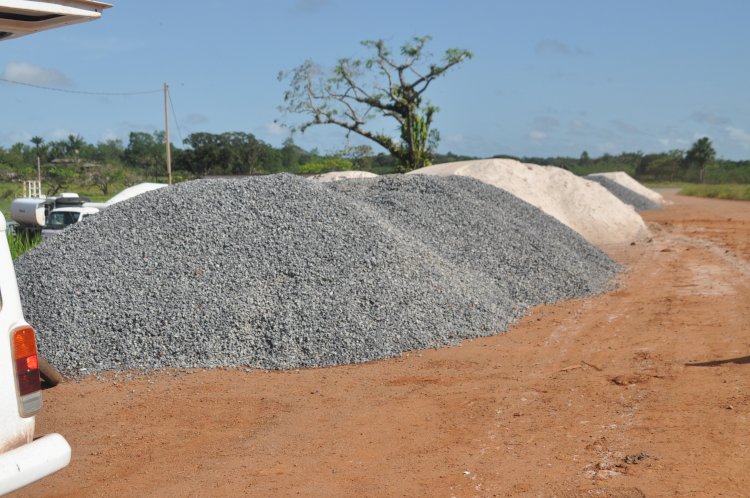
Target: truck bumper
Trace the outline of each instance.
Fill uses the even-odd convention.
[[[13,491],[53,473],[63,468],[69,464],[71,456],[71,447],[61,434],[53,433],[40,438],[30,443],[4,453],[0,454],[0,495]]]

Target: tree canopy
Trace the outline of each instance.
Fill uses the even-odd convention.
[[[439,62],[429,62],[430,56],[424,49],[431,36],[417,37],[401,46],[398,56],[381,40],[362,41],[362,45],[375,53],[367,59],[341,58],[330,72],[324,71],[321,66],[309,60],[287,73],[280,73],[279,80],[289,80],[289,88],[284,95],[284,105],[280,109],[288,114],[305,114],[309,119],[291,128],[303,132],[311,126],[322,125],[335,125],[374,142],[386,149],[399,163],[402,171],[413,170],[430,164],[430,155],[439,140],[439,134],[432,126],[437,107],[424,100],[424,95],[431,83],[452,68],[471,58],[473,54],[465,49],[447,49]],[[398,123],[399,137],[395,138],[368,125],[377,117],[391,118]]]
[[[694,142],[693,144],[686,154],[685,159],[688,164],[697,166],[699,170],[699,178],[701,183],[705,183],[705,171],[706,165],[715,159],[716,153],[710,140],[708,137],[703,137]]]
[[[165,181],[166,172],[165,161],[164,132],[131,132],[127,140],[108,139],[95,144],[74,133],[63,139],[46,141],[39,136],[5,147],[0,145],[0,200],[19,193],[20,180],[37,179],[36,157],[40,161],[44,190],[48,195],[84,185],[92,186],[106,195],[119,188],[143,181]],[[315,148],[308,150],[298,146],[290,136],[278,148],[264,142],[248,132],[232,131],[220,133],[195,132],[186,137],[182,145],[172,144],[173,171],[178,180],[210,175],[263,174],[282,172],[309,174],[348,169],[367,170],[379,174],[395,173],[399,167],[397,159],[390,154],[374,151],[367,145],[345,143],[342,149],[322,153]],[[672,181],[718,183],[750,183],[750,160],[735,161],[717,158],[710,139],[697,140],[689,151],[677,150],[656,153],[632,152],[594,156],[584,152],[578,157],[515,157],[501,155],[529,163],[557,165],[580,175],[608,171],[625,171],[642,181]],[[477,159],[471,156],[434,152],[431,161],[438,163]],[[9,182],[16,183],[18,188],[8,186]]]

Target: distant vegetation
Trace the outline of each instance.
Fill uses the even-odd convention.
[[[23,195],[21,180],[32,180],[37,178],[36,157],[40,158],[44,191],[48,196],[71,190],[98,200],[105,200],[125,187],[144,181],[166,182],[166,157],[164,133],[131,132],[127,145],[120,140],[109,140],[92,145],[76,134],[64,140],[47,142],[36,136],[28,143],[17,143],[7,148],[0,147],[0,209],[7,216],[11,199]],[[201,132],[189,135],[184,141],[184,149],[172,144],[171,151],[175,181],[214,175],[253,175],[285,172],[297,174],[316,174],[337,170],[364,170],[379,174],[395,173],[401,168],[391,154],[375,153],[369,145],[350,146],[335,152],[323,154],[316,149],[306,150],[296,145],[290,137],[279,147],[274,147],[245,132],[229,132],[218,134]],[[523,162],[559,166],[581,176],[595,172],[624,171],[642,182],[699,182],[702,176],[706,185],[731,184],[750,184],[750,160],[734,161],[713,158],[712,150],[695,150],[711,143],[699,140],[690,150],[648,154],[640,152],[592,157],[586,152],[577,157],[513,157]],[[469,156],[433,153],[432,162],[436,164],[477,158]],[[719,197],[729,196],[730,187],[705,190]],[[735,187],[731,196],[743,199],[740,187]]]
[[[701,137],[688,151],[676,150],[662,153],[624,152],[618,155],[605,154],[596,158],[591,158],[585,150],[579,158],[563,157],[525,157],[520,160],[527,162],[559,166],[569,170],[578,175],[585,175],[597,172],[624,171],[642,182],[701,182],[701,176],[706,184],[735,183],[750,183],[750,160],[735,161],[723,159],[716,159],[710,140]]]
[[[723,199],[740,200],[750,201],[750,185],[726,184],[713,185],[705,184],[696,184],[683,187],[679,193],[683,195]]]
[[[106,198],[126,186],[145,181],[166,181],[166,152],[164,133],[131,132],[127,144],[120,140],[109,140],[93,144],[77,135],[71,135],[65,140],[46,142],[37,136],[27,144],[20,142],[6,148],[0,146],[0,201],[21,195],[21,181],[37,179],[36,163],[39,156],[44,190],[47,195],[54,195],[67,190],[83,191]],[[365,170],[380,174],[397,172],[398,162],[390,154],[376,153],[367,145],[350,146],[335,152],[323,154],[316,149],[306,150],[297,146],[290,137],[278,148],[259,140],[251,134],[242,132],[227,132],[219,134],[201,132],[190,134],[184,141],[184,148],[171,144],[172,167],[177,181],[215,175],[254,175],[284,172],[299,174],[316,174],[339,170]],[[450,154],[433,154],[433,161],[446,162],[472,158]]]

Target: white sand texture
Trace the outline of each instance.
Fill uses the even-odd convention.
[[[317,181],[324,182],[328,182],[354,178],[368,178],[378,176],[375,174],[370,172],[362,171],[358,171],[336,171],[318,175],[312,178]]]
[[[640,215],[630,206],[623,203],[598,183],[584,179],[558,167],[529,164],[509,159],[487,159],[446,163],[419,169],[410,173],[440,175],[460,175],[472,177],[505,190],[543,211],[579,233],[590,242],[597,245],[628,243],[646,237],[649,232]]]
[[[625,172],[620,171],[620,172],[596,173],[589,176],[600,176],[609,179],[654,202],[661,205],[665,205],[666,201],[661,194],[644,186]]]

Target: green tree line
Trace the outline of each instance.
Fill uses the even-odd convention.
[[[71,135],[66,139],[47,142],[36,136],[28,142],[0,148],[0,183],[36,179],[38,156],[46,194],[53,195],[72,185],[88,185],[107,195],[113,187],[133,184],[142,181],[164,181],[166,174],[165,136],[163,132],[130,132],[127,144],[120,140],[107,140],[94,144],[77,135]],[[275,147],[246,132],[227,132],[218,134],[199,132],[188,135],[182,147],[170,144],[176,180],[216,175],[253,175],[286,172],[298,174],[315,174],[338,170],[365,170],[380,174],[393,173],[400,169],[399,160],[389,153],[374,153],[369,145],[350,146],[332,153],[322,154],[317,150],[305,150],[289,138],[279,147]],[[625,171],[641,181],[670,181],[720,183],[750,183],[750,160],[736,161],[717,159],[709,140],[699,139],[688,151],[676,150],[660,153],[624,152],[617,155],[605,154],[593,158],[585,151],[578,157],[513,157],[523,162],[562,167],[580,175],[596,172]],[[449,153],[445,154],[433,153],[433,160],[435,164],[479,158]]]
[[[40,137],[34,137],[27,143],[18,142],[8,147],[0,147],[0,183],[37,179],[37,157],[46,194],[51,195],[64,191],[70,185],[89,185],[108,195],[113,187],[151,180],[163,181],[166,175],[166,152],[164,131],[152,132],[131,132],[127,143],[118,139],[105,140],[94,144],[77,135],[70,135],[65,139],[47,142]],[[227,132],[216,134],[198,131],[185,138],[183,148],[171,143],[172,168],[178,180],[216,175],[255,175],[285,172],[300,174],[316,174],[337,170],[367,170],[382,174],[395,172],[398,168],[397,159],[389,154],[375,153],[369,145],[348,146],[339,151],[323,154],[316,149],[305,150],[288,137],[280,147],[275,147],[246,132]],[[435,156],[441,162],[470,158],[449,154]]]
[[[601,172],[624,171],[642,182],[684,182],[718,184],[729,183],[750,183],[750,160],[737,160],[718,159],[709,138],[703,137],[695,141],[689,150],[674,150],[659,153],[625,152],[615,155],[605,153],[598,157],[590,157],[586,150],[578,157],[557,156],[553,157],[529,157],[515,158],[524,162],[561,167],[579,175]]]

